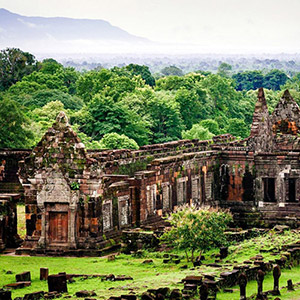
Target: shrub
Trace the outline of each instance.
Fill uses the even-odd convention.
[[[175,212],[170,214],[167,218],[171,226],[170,230],[165,231],[161,238],[161,240],[174,247],[180,250],[185,250],[187,261],[189,261],[189,251],[191,254],[191,260],[194,261],[194,252],[199,251],[201,256],[201,253],[206,250],[224,245],[227,243],[224,232],[227,227],[227,224],[232,220],[232,216],[228,210],[224,210],[217,208],[198,208],[194,206],[180,206]]]

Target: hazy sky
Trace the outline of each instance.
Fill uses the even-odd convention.
[[[173,43],[198,44],[204,51],[223,52],[300,52],[300,0],[50,0],[0,0],[0,7],[5,8],[13,12],[29,16],[62,16],[66,17],[102,19],[109,21],[113,25],[118,26],[132,34],[148,38],[154,41]]]

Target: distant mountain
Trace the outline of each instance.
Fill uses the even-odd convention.
[[[96,52],[100,50],[105,50],[110,51],[111,47],[115,48],[119,48],[132,46],[138,44],[147,44],[152,42],[144,38],[133,35],[120,28],[113,26],[108,22],[103,20],[81,19],[76,19],[60,17],[28,17],[13,13],[5,9],[0,9],[0,49],[8,47],[19,47],[25,50],[48,52],[56,51],[61,52],[79,51]]]

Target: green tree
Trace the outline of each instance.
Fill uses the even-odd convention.
[[[223,62],[221,63],[220,64],[218,68],[218,75],[222,76],[223,77],[230,77],[231,72],[232,70],[232,66],[230,64]]]
[[[101,148],[108,149],[133,149],[137,150],[139,147],[137,143],[132,139],[123,134],[120,135],[116,133],[108,133],[107,135],[106,133],[100,141],[100,144]]]
[[[22,81],[30,82],[34,82],[40,84],[40,85],[44,85],[49,89],[56,89],[60,90],[64,92],[68,92],[68,90],[64,83],[63,79],[56,73],[52,75],[53,74],[48,74],[40,72],[35,71],[29,75],[23,77]]]
[[[141,77],[145,82],[147,84],[153,87],[154,85],[155,87],[155,80],[151,73],[148,66],[133,64],[130,64],[125,67],[131,74],[136,75],[134,76],[140,75]]]
[[[30,112],[29,115],[30,119],[33,121],[31,125],[32,132],[34,133],[34,144],[37,144],[48,129],[49,128],[51,127],[60,111],[64,111],[66,112],[63,104],[59,101],[52,101],[40,108],[37,108]]]
[[[96,95],[88,106],[88,122],[84,121],[79,128],[93,139],[100,140],[105,134],[114,132],[120,134],[124,134],[130,138],[134,139],[139,145],[143,145],[149,143],[149,136],[150,132],[148,128],[150,124],[135,112],[131,110],[126,106],[119,103],[115,102],[110,98],[105,98],[100,95]],[[77,123],[81,121],[75,119],[74,122]]]
[[[288,79],[288,77],[283,71],[277,70],[276,69],[267,73],[264,78],[264,87],[268,89],[276,90],[280,90],[280,86],[285,84]]]
[[[184,75],[182,70],[179,68],[173,65],[171,66],[169,66],[162,69],[161,72],[163,75],[168,76],[172,75],[175,76],[182,76]]]
[[[29,74],[38,69],[38,63],[33,55],[27,52],[24,52],[17,48],[7,48],[4,50],[0,51],[0,91],[6,90],[12,85],[21,80],[24,76]]]
[[[47,89],[45,90],[37,90],[39,91],[32,93],[33,94],[29,97],[24,98],[26,99],[19,98],[18,101],[23,100],[22,104],[25,106],[36,108],[37,107],[42,107],[48,103],[54,101],[59,101],[64,104],[65,109],[78,110],[82,108],[84,103],[83,102],[81,98],[74,96],[72,96],[59,90],[54,89],[52,90]]]
[[[229,223],[232,219],[232,215],[228,211],[215,208],[198,208],[191,206],[181,206],[174,213],[170,214],[167,219],[171,226],[170,230],[165,231],[161,238],[161,241],[165,242],[179,250],[184,250],[186,254],[187,262],[191,257],[191,261],[194,261],[195,252],[199,251],[201,257],[202,252],[213,248],[223,246],[227,244],[226,237],[224,233]]]
[[[154,88],[158,91],[163,90],[168,91],[174,90],[178,90],[181,88],[185,88],[190,89],[194,87],[194,84],[190,77],[186,76],[181,77],[177,76],[169,76],[158,79],[156,82],[156,88]]]
[[[0,148],[26,148],[31,146],[33,139],[33,134],[29,128],[30,123],[29,120],[22,111],[21,107],[14,101],[6,97],[4,99],[0,97]]]
[[[264,81],[264,77],[261,71],[255,71],[257,70],[253,71],[250,71],[240,72],[232,76],[236,83],[236,89],[240,91],[245,90],[255,90],[261,87],[263,87]]]
[[[153,98],[149,99],[147,106],[147,111],[152,121],[150,129],[151,129],[152,133],[151,143],[161,143],[180,139],[181,135],[181,132],[184,128],[184,126],[179,109],[179,105],[174,99],[172,95],[164,92],[157,92]]]
[[[249,136],[249,128],[246,124],[244,120],[235,118],[231,118],[233,119],[229,119],[228,122],[227,132],[237,137],[245,138]]]
[[[190,129],[194,123],[196,123],[202,118],[203,114],[203,102],[204,104],[206,99],[206,95],[205,91],[199,89],[197,92],[195,89],[190,90],[183,88],[181,88],[176,92],[175,97],[175,101],[181,106],[179,107],[182,118],[187,129]]]
[[[217,122],[217,121],[210,119],[205,119],[207,120],[202,120],[200,123],[201,126],[207,129],[208,129],[208,131],[215,135],[216,135],[220,134],[220,130],[219,125]]]
[[[182,133],[182,138],[185,139],[193,139],[206,140],[210,140],[214,135],[206,128],[205,128],[199,124],[194,124],[190,130],[184,131]]]
[[[51,58],[47,59],[44,59],[41,64],[40,72],[45,73],[43,74],[48,74],[53,75],[58,72],[61,72],[63,69],[63,65],[59,63],[55,60]]]
[[[213,115],[211,115],[212,119],[218,116],[225,116],[242,118],[243,117],[239,109],[239,103],[242,98],[242,94],[236,91],[234,87],[234,82],[232,79],[219,76],[219,75],[212,74],[207,76],[201,81],[199,82],[199,86],[206,91],[208,100],[207,99],[208,104],[213,107]]]

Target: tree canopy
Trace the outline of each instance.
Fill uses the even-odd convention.
[[[151,143],[161,143],[185,138],[190,139],[211,139],[213,135],[230,133],[240,138],[248,137],[250,129],[254,107],[257,97],[257,88],[264,86],[270,112],[274,109],[282,89],[289,88],[296,101],[300,103],[300,73],[288,74],[278,69],[268,70],[243,70],[235,73],[236,65],[221,62],[210,72],[205,69],[184,74],[181,69],[185,65],[178,64],[180,68],[172,65],[163,68],[161,74],[152,75],[149,66],[134,64],[116,66],[109,69],[94,63],[94,69],[89,71],[77,71],[71,66],[65,66],[54,59],[48,58],[40,62],[31,54],[15,48],[8,48],[0,52],[0,92],[1,98],[8,112],[16,110],[16,114],[10,113],[11,124],[17,124],[10,138],[9,147],[34,146],[52,122],[61,108],[69,115],[70,121],[80,137],[88,147],[99,148],[102,140],[105,136],[114,137],[120,142],[124,136],[136,142],[140,146]],[[17,132],[24,130],[25,139],[19,139]],[[3,121],[6,118],[3,108]],[[276,62],[272,60],[272,65],[276,66]]]

